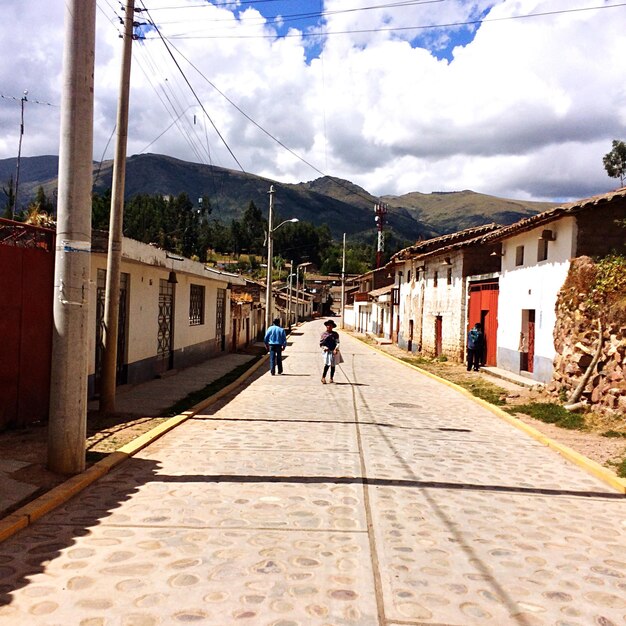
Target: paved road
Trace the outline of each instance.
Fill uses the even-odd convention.
[[[345,360],[333,386],[320,384],[322,362],[316,345],[322,323],[307,323],[293,335],[285,359],[285,375],[272,377],[264,370],[240,393],[169,433],[69,503],[0,546],[0,624],[150,626],[160,624],[188,624],[276,626],[385,625],[622,625],[626,623],[626,501],[596,480],[457,392],[381,355],[348,336],[342,342]]]

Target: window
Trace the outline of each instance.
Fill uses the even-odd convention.
[[[447,271],[447,285],[451,285],[452,283],[452,268],[448,268]]]
[[[407,281],[405,282],[409,283],[411,280],[411,270],[408,270],[407,275]]]
[[[189,316],[189,322],[190,326],[200,325],[204,324],[205,287],[200,285],[190,284],[190,291]]]
[[[434,287],[436,288],[438,285],[438,271],[435,271],[434,274]]]
[[[518,266],[522,266],[524,263],[524,247],[523,245],[521,246],[517,246],[516,249],[516,256],[515,265]]]
[[[537,261],[539,262],[547,260],[548,256],[548,239],[541,238],[538,242]]]

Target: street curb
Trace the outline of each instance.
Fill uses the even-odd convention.
[[[525,423],[485,400],[477,397],[461,386],[438,376],[394,356],[370,344],[362,342],[381,354],[449,387],[456,390],[499,417],[544,445],[554,450],[568,460],[602,481],[620,493],[626,494],[626,479],[620,478],[603,466],[568,447],[553,440],[533,427]]]
[[[95,463],[83,472],[68,479],[64,482],[0,520],[0,543],[31,524],[67,501],[113,469],[157,439],[203,410],[234,390],[261,367],[268,360],[268,355],[264,355],[238,378],[208,398],[202,401],[183,413],[172,417]]]

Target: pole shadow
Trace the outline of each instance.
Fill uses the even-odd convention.
[[[45,572],[48,564],[63,552],[75,545],[78,539],[89,536],[92,528],[101,524],[124,502],[128,500],[145,484],[156,479],[159,463],[155,461],[134,458],[130,458],[68,501],[0,544],[0,607],[10,605],[13,599],[12,594],[29,585],[34,577]]]

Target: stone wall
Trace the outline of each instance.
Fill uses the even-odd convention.
[[[548,390],[564,399],[569,398],[590,365],[598,345],[599,330],[598,319],[602,319],[602,349],[600,358],[588,383],[581,399],[603,411],[626,414],[626,294],[621,287],[615,292],[596,290],[597,264],[588,257],[579,257],[573,261],[566,281],[557,300],[557,321],[554,332],[554,337],[557,354],[555,358],[553,380],[548,386]]]

